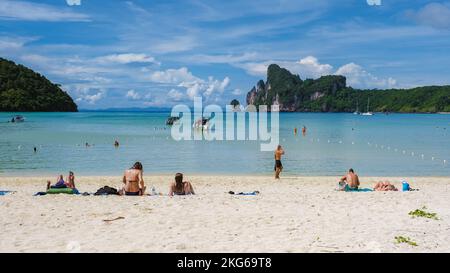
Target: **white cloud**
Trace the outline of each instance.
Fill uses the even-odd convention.
[[[308,56],[298,61],[267,61],[260,63],[255,62],[238,64],[236,66],[240,67],[246,70],[248,74],[256,76],[265,76],[267,73],[267,69],[270,64],[275,63],[282,67],[287,69],[293,73],[298,74],[303,78],[317,78],[321,76],[332,74],[333,70],[332,66],[328,64],[321,64],[316,57],[312,56]]]
[[[147,55],[145,54],[140,54],[129,53],[125,54],[117,54],[109,55],[97,58],[98,61],[102,63],[118,63],[122,64],[137,63],[156,63],[155,58]]]
[[[39,38],[27,37],[14,37],[2,36],[4,37],[0,37],[0,50],[13,49],[20,49],[30,42],[35,41]]]
[[[425,6],[419,10],[415,11],[411,10],[406,12],[406,16],[420,24],[433,27],[439,29],[450,29],[450,3],[430,3]]]
[[[185,88],[187,96],[191,99],[195,98],[194,97],[202,95],[208,97],[217,92],[222,93],[228,86],[230,82],[230,78],[226,77],[221,81],[214,78],[215,77],[210,77],[206,80],[196,77],[185,67],[177,69],[168,69],[164,71],[157,71],[153,73],[149,76],[150,81],[159,83],[170,84]]]
[[[132,100],[139,100],[141,99],[141,95],[139,93],[132,89],[133,90],[129,90],[126,95],[126,98],[128,98]]]
[[[71,85],[67,85],[63,86],[63,89],[68,91],[74,98],[75,96],[75,101],[79,103],[81,102],[85,102],[89,104],[93,105],[98,101],[106,97],[106,90],[102,88],[98,88],[87,85],[81,84],[75,84]]]
[[[393,88],[397,86],[396,80],[390,77],[386,79],[376,77],[362,68],[361,66],[354,63],[349,63],[339,68],[335,73],[337,75],[344,75],[347,79],[347,85],[357,88]]]
[[[159,83],[165,83],[178,84],[183,82],[187,82],[196,81],[199,79],[191,74],[186,67],[181,67],[183,68],[175,69],[168,69],[164,71],[157,71],[151,74],[150,79],[151,81]]]
[[[168,93],[167,96],[173,101],[180,101],[184,98],[184,94],[179,91],[175,89],[171,89]]]
[[[380,6],[382,5],[382,1],[380,0],[368,0],[366,1],[368,5],[373,6]]]
[[[80,6],[82,4],[81,0],[66,0],[67,5],[72,6]]]
[[[66,21],[74,21],[83,22],[90,21],[89,16],[79,13],[74,12],[69,10],[59,9],[49,5],[45,4],[38,3],[32,2],[22,1],[0,0],[0,19],[7,20],[41,21],[49,21],[53,22]]]
[[[256,59],[258,55],[259,54],[253,53],[243,53],[245,54],[237,55],[230,54],[222,55],[204,55],[206,54],[191,55],[186,58],[186,61],[190,63],[194,63],[209,64],[207,63],[216,64],[232,64],[237,63],[248,62]]]
[[[194,48],[198,45],[198,40],[194,37],[186,35],[181,36],[165,38],[150,45],[151,50],[161,54],[170,53],[181,52],[190,50]]]
[[[238,89],[234,89],[232,93],[234,95],[238,96],[242,94],[242,90],[237,88]]]
[[[308,57],[302,59],[294,64],[293,69],[298,74],[302,74],[309,75],[313,77],[319,77],[321,76],[330,74],[333,69],[332,65],[326,64],[320,64],[317,58],[316,58],[312,56],[308,56]]]
[[[271,63],[275,63],[275,61],[266,61],[268,62],[263,62],[261,63],[255,62],[241,63],[234,65],[241,68],[245,70],[249,75],[256,76],[263,76],[267,75],[267,69],[268,67]]]

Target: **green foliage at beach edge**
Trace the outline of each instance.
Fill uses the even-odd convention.
[[[18,65],[11,61],[0,58],[0,112],[74,112],[78,111],[77,106],[69,95],[61,89],[58,85],[51,82],[43,76],[22,65]]]
[[[266,82],[260,80],[257,84],[247,95],[247,104],[252,104],[256,106],[277,104],[280,105],[280,111],[289,112],[351,112],[358,111],[411,113],[427,113],[450,112],[450,86],[428,86],[409,89],[369,90],[365,90],[355,89],[347,86],[345,77],[333,75],[320,77],[319,79],[310,79],[302,80],[299,75],[293,75],[286,69],[282,68],[275,64],[271,64],[268,69]],[[368,109],[369,99],[370,101],[370,108]]]

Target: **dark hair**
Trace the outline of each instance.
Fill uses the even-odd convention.
[[[69,175],[74,175],[73,171],[69,171]]]
[[[178,191],[182,191],[183,189],[183,174],[181,173],[177,173],[175,176],[176,188]]]
[[[133,169],[139,170],[143,170],[143,167],[141,163],[140,162],[136,162],[136,164],[135,162],[132,168]]]
[[[351,167],[349,170],[349,172],[354,173],[354,171]]]

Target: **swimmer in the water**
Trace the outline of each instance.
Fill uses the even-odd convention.
[[[296,128],[294,128],[294,135],[297,135],[298,133],[298,129]]]
[[[302,131],[303,136],[306,136],[307,130],[306,126],[303,126]]]
[[[120,146],[119,142],[117,141],[119,140],[115,140],[114,146],[117,148]]]

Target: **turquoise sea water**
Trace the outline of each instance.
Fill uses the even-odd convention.
[[[260,152],[260,142],[244,141],[174,141],[170,136],[170,129],[164,125],[169,113],[99,112],[82,112],[78,113],[24,113],[26,123],[7,123],[15,113],[0,113],[0,175],[52,175],[73,170],[78,175],[119,175],[135,161],[142,161],[145,172],[153,174],[182,172],[190,174],[272,174],[274,164],[272,152]],[[450,115],[406,114],[380,114],[370,117],[358,116],[350,114],[286,113],[280,113],[280,140],[286,151],[284,159],[285,175],[341,175],[350,167],[354,167],[361,176],[450,176]],[[298,127],[300,133],[304,124],[308,129],[307,137],[293,135],[293,128]],[[120,148],[115,149],[113,145],[115,138],[121,142]],[[94,145],[89,148],[84,147],[86,142]],[[37,147],[38,153],[33,153],[33,147]]]

